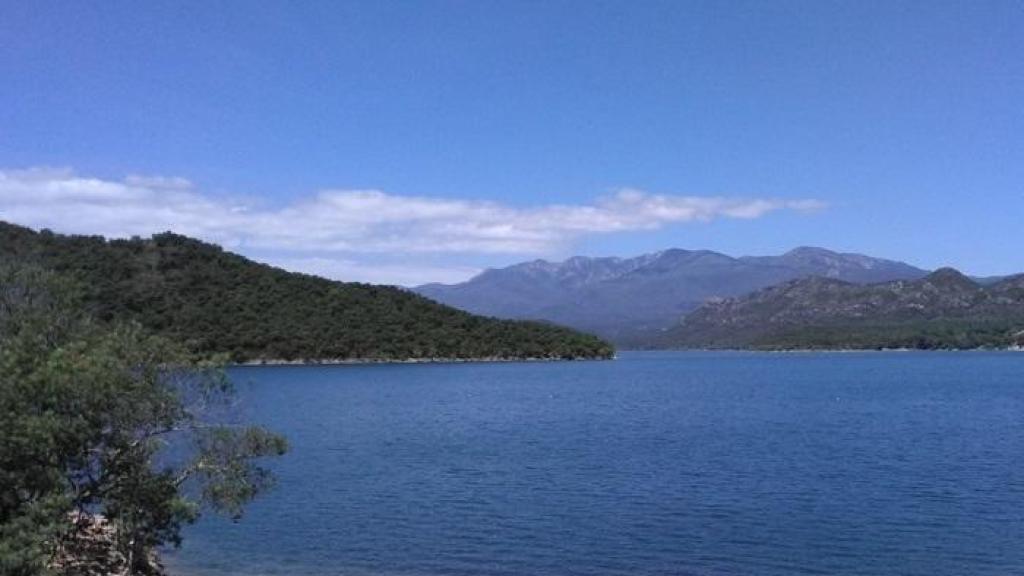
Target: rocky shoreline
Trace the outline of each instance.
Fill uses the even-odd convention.
[[[69,534],[58,544],[50,567],[56,573],[71,576],[126,576],[143,574],[147,576],[165,576],[166,572],[163,565],[155,551],[149,550],[140,562],[137,558],[133,562],[122,553],[118,546],[116,527],[102,515],[73,513],[69,519],[72,527]],[[129,566],[135,564],[134,570]]]

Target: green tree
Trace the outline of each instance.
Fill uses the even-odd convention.
[[[181,526],[195,520],[204,507],[238,516],[244,504],[272,485],[273,477],[260,463],[262,457],[285,453],[285,439],[259,427],[232,425],[213,419],[230,400],[233,391],[218,362],[198,359],[168,340],[151,335],[135,323],[105,325],[92,320],[77,307],[74,287],[60,278],[36,267],[0,264],[0,574],[16,576],[76,570],[86,533],[101,518],[124,569],[133,575],[152,572],[151,553],[158,545],[180,543]]]

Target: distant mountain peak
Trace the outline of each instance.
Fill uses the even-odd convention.
[[[675,257],[689,255],[694,251],[676,247],[672,247],[654,253],[653,256],[658,258],[665,257]]]
[[[946,266],[936,269],[926,276],[926,278],[933,278],[937,279],[944,278],[953,278],[957,279],[966,278],[968,277],[955,268]]]
[[[932,272],[923,278],[924,281],[934,284],[941,285],[953,285],[957,286],[978,288],[981,286],[958,270],[951,267],[942,267]]]
[[[795,256],[799,257],[816,256],[840,256],[841,254],[831,250],[819,247],[809,246],[800,246],[790,250],[783,254],[783,256]]]

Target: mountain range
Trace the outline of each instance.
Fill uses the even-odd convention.
[[[685,317],[679,325],[666,332],[658,344],[664,347],[712,347],[778,349],[809,348],[911,348],[924,349],[947,348],[1008,347],[1024,345],[1024,274],[1004,278],[989,284],[981,284],[950,268],[943,268],[916,280],[860,285],[830,278],[814,277],[790,281],[740,297],[707,303]]]
[[[854,283],[869,283],[922,278],[929,272],[897,261],[812,247],[801,247],[777,256],[753,256],[733,257],[713,251],[672,249],[631,258],[577,256],[561,262],[538,260],[485,271],[465,282],[451,285],[427,284],[413,289],[418,293],[442,303],[475,313],[503,318],[544,320],[594,333],[625,346],[649,346],[666,330],[678,324],[683,316],[709,301],[738,296],[795,279],[816,276]]]

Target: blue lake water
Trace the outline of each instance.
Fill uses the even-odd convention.
[[[627,353],[611,362],[239,368],[232,371],[249,417],[288,435],[293,451],[275,464],[280,487],[252,505],[240,524],[208,517],[188,530],[183,548],[167,558],[177,573],[196,575],[364,575],[665,574],[734,575],[810,574],[991,575],[1024,574],[1024,353],[693,353]]]

